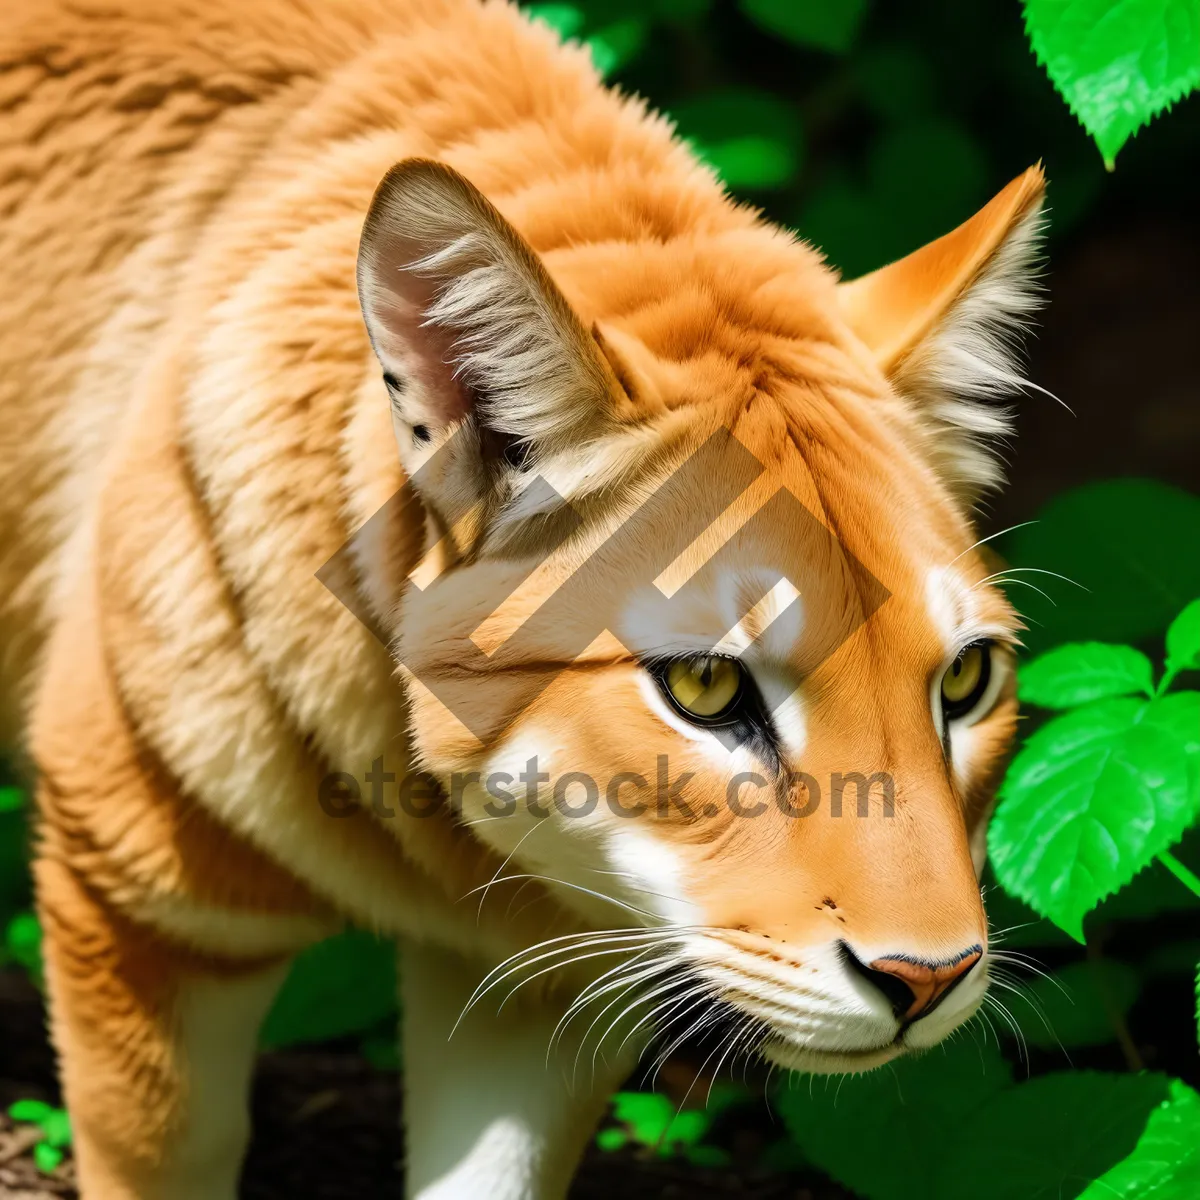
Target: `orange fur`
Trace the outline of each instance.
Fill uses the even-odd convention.
[[[988,938],[971,855],[1015,718],[1009,683],[947,764],[929,699],[964,627],[1011,641],[1016,618],[985,578],[950,450],[940,346],[1037,206],[1038,172],[936,248],[844,292],[813,250],[731,201],[661,119],[601,86],[587,57],[503,4],[454,0],[330,0],[314,9],[281,0],[37,0],[0,16],[0,245],[9,281],[0,293],[0,654],[3,737],[27,736],[40,777],[39,907],[45,922],[53,1022],[87,1198],[230,1195],[246,1130],[238,1096],[226,1118],[214,1094],[244,1088],[254,1028],[290,955],[350,918],[444,957],[445,971],[422,966],[416,1007],[458,1011],[466,980],[551,937],[667,921],[700,929],[682,952],[723,999],[771,1026],[775,1057],[806,1069],[858,1069],[944,1036],[973,1006],[908,1041],[870,1048],[837,1023],[809,1046],[780,1014],[819,977],[854,1009],[834,948],[941,960]],[[719,638],[729,632],[729,598],[763,567],[762,545],[735,533],[782,489],[817,520],[768,528],[766,556],[802,586],[803,624],[788,640],[760,614],[746,658],[803,699],[785,765],[815,777],[884,770],[896,779],[896,819],[736,819],[724,803],[732,767],[648,701],[640,647],[600,637],[581,654],[550,639],[514,658],[511,633],[574,578],[603,538],[713,433],[730,430],[763,472],[722,517],[724,532],[684,548],[672,570],[686,582],[732,534],[731,584],[688,591],[677,631]],[[515,1106],[515,1141],[484,1110],[453,1146],[411,1151],[412,1195],[557,1195],[624,1056],[558,1127],[550,1114],[569,1100]],[[474,823],[487,796],[468,782],[455,811],[455,775],[518,768],[532,746],[561,772],[654,777],[660,755],[695,777],[687,796],[706,817]],[[432,420],[436,446],[466,430],[453,470],[387,526],[376,563],[359,566],[363,603],[405,649],[406,692],[386,651],[314,574],[421,466],[412,431]],[[362,775],[380,755],[401,774],[421,764],[446,793],[432,817],[326,816],[316,797],[329,771]],[[486,354],[498,305],[422,322],[438,295],[466,276],[465,254],[514,296],[518,349],[538,332],[542,356],[513,384]],[[576,535],[543,556],[556,517],[520,519],[487,454],[490,437],[520,441],[583,521]],[[464,640],[488,620],[495,651],[466,688],[468,707],[514,719],[485,746],[429,690],[460,678]],[[579,601],[609,624],[644,601],[650,540],[635,547],[612,588]],[[367,211],[363,303],[381,361],[409,381],[392,421],[354,286]],[[422,277],[411,254],[447,250],[436,229],[453,218],[470,239]],[[472,319],[484,347],[467,377],[452,376],[446,361]],[[423,1119],[433,1143],[470,1107],[440,1092]],[[567,1004],[554,977],[529,1008],[529,1029]],[[674,500],[675,528],[712,490],[701,480]],[[891,595],[865,625],[865,568]],[[425,603],[404,582],[417,569],[442,578]],[[520,708],[535,656],[549,686]],[[480,1048],[461,1064],[484,1105]],[[210,1053],[245,1025],[241,1059]],[[489,1043],[477,1013],[464,1036]],[[803,784],[775,787],[802,804]]]

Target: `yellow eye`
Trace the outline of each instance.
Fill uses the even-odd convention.
[[[676,660],[670,663],[664,675],[666,688],[673,701],[688,715],[705,720],[718,718],[730,711],[739,699],[742,689],[742,670],[734,660],[712,656],[699,656],[694,658]]]
[[[943,676],[941,683],[941,693],[944,713],[948,717],[964,716],[979,702],[987,688],[991,671],[991,649],[989,643],[978,643],[965,648]]]

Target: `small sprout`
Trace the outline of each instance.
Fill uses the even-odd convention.
[[[8,1114],[12,1120],[37,1125],[41,1136],[33,1148],[33,1159],[40,1172],[52,1173],[64,1159],[63,1148],[71,1144],[71,1129],[67,1112],[37,1099],[24,1099],[16,1102],[9,1107]]]

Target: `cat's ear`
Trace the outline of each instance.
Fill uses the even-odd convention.
[[[361,236],[357,270],[359,295],[367,329],[388,389],[402,459],[410,473],[435,451],[446,449],[438,475],[450,469],[461,501],[482,493],[511,464],[600,437],[610,426],[619,385],[606,358],[528,244],[474,186],[447,165],[414,158],[393,166],[377,188]]]
[[[1038,278],[1045,180],[1039,165],[1014,180],[986,206],[958,228],[899,261],[839,287],[839,302],[847,321],[900,393],[912,402],[922,421],[928,453],[948,486],[969,505],[1003,480],[995,443],[1012,433],[1012,413],[1003,398],[1028,386],[1021,373],[1021,341],[1040,302]]]

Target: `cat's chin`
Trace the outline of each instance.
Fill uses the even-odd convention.
[[[862,1050],[828,1051],[800,1045],[782,1037],[770,1037],[760,1047],[759,1053],[771,1063],[788,1070],[811,1074],[857,1074],[871,1071],[905,1054],[905,1046],[893,1042]]]

